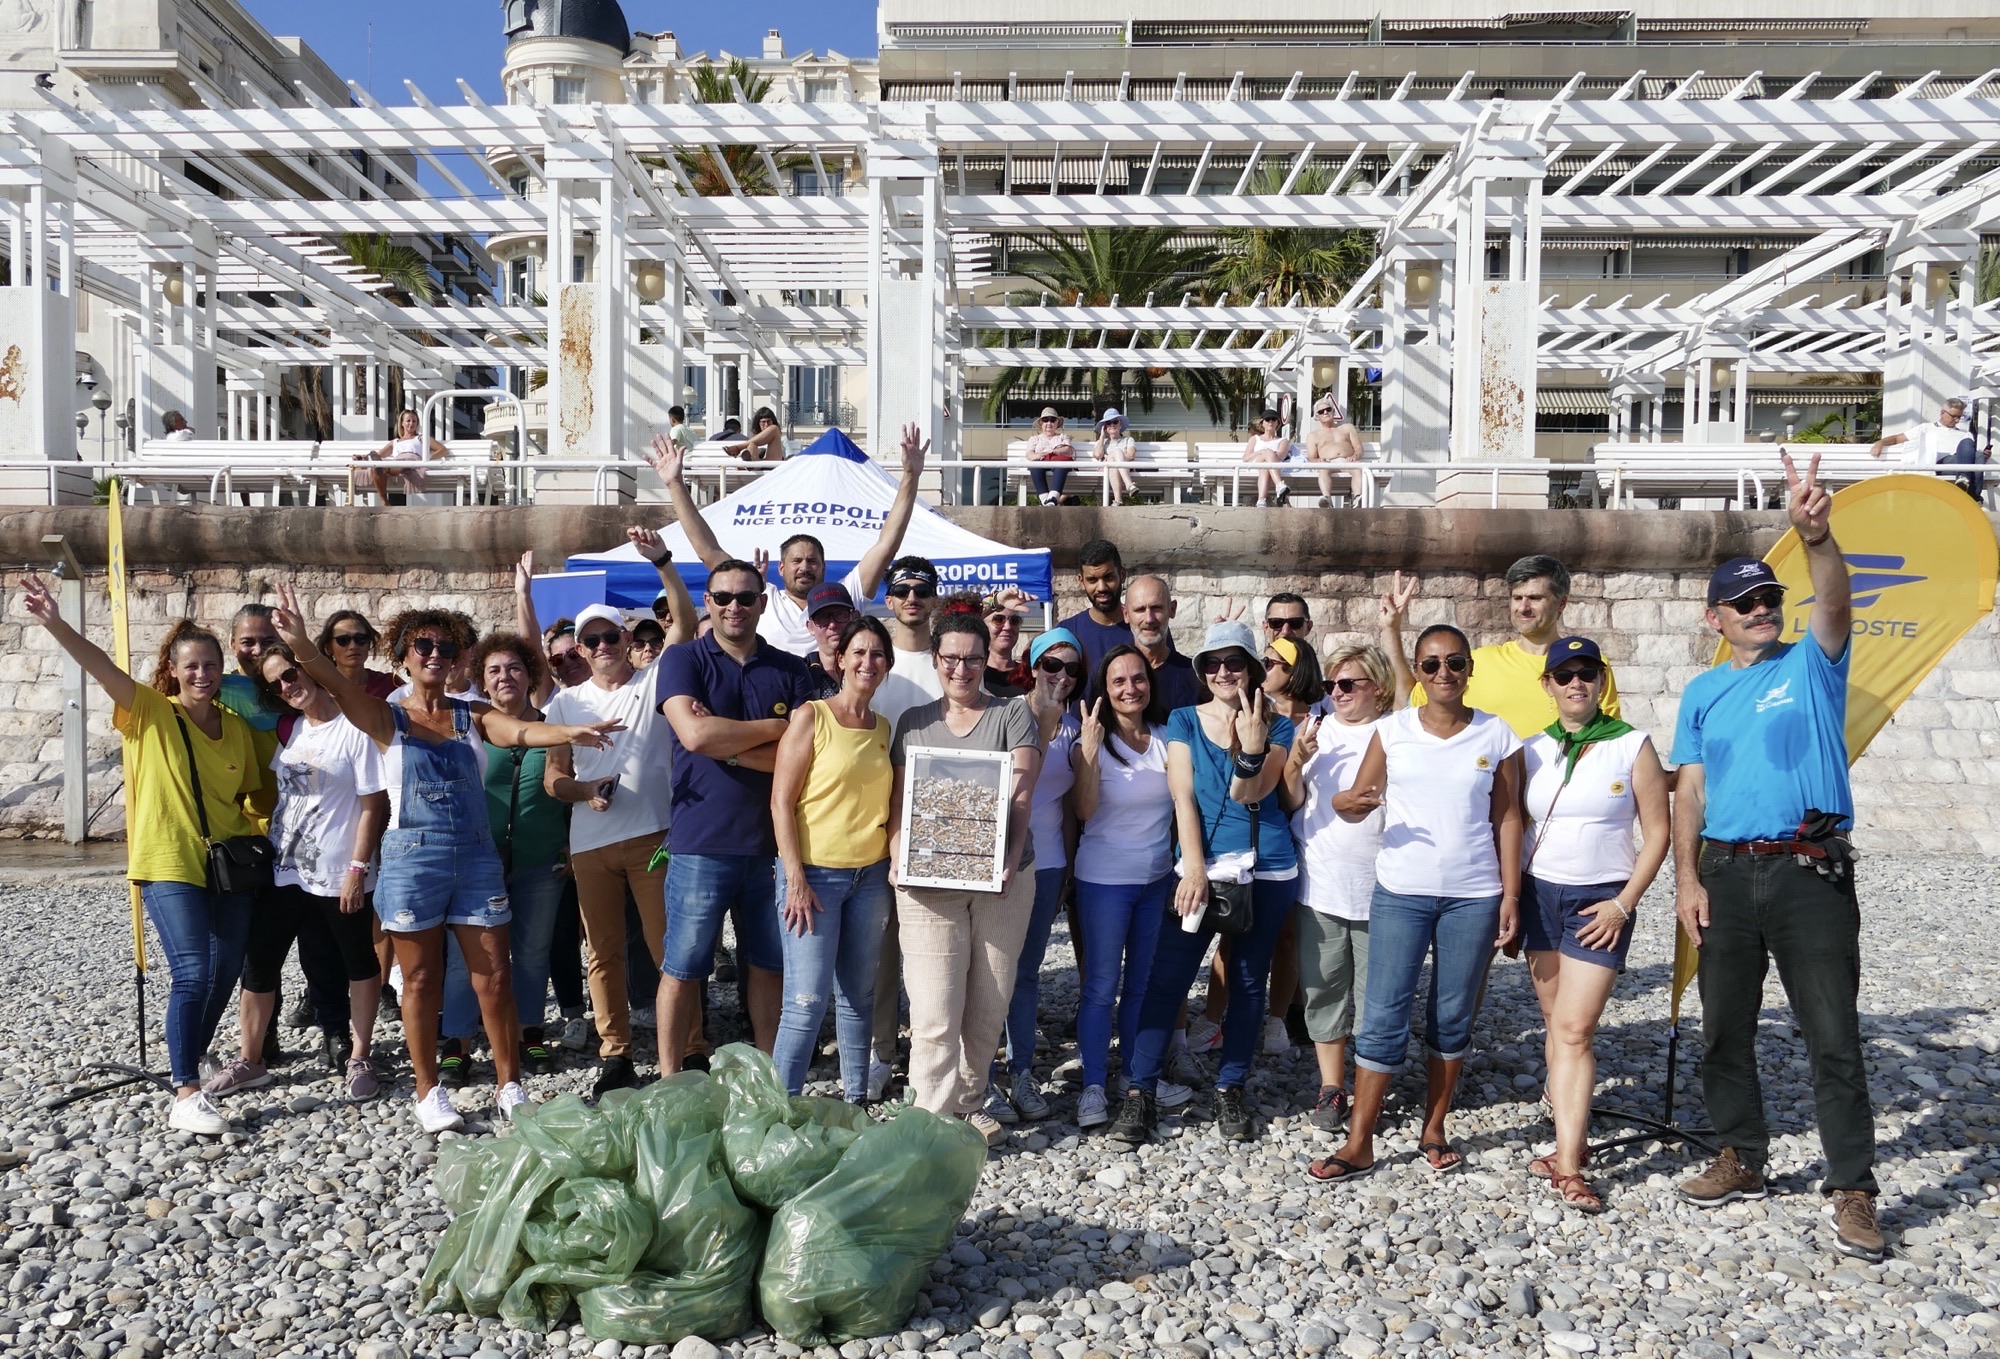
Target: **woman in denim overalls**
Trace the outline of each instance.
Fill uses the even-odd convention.
[[[312,644],[292,589],[286,585],[273,624],[312,675],[337,700],[343,713],[382,749],[392,817],[383,839],[374,906],[403,971],[402,1020],[416,1085],[417,1116],[426,1131],[436,1133],[462,1126],[462,1120],[437,1080],[437,1027],[441,1001],[445,926],[450,926],[464,954],[494,1057],[499,1112],[506,1117],[527,1098],[519,1083],[519,1022],[511,988],[508,929],[511,913],[500,859],[493,843],[483,787],[484,741],[503,747],[599,746],[618,723],[570,726],[516,720],[481,704],[450,699],[447,680],[460,654],[475,641],[458,617],[443,610],[407,610],[384,626],[391,655],[408,673],[412,692],[394,707],[351,683]]]

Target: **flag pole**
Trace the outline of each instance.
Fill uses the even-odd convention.
[[[1676,923],[1670,998],[1663,1119],[1614,1106],[1592,1106],[1591,1119],[1627,1124],[1645,1131],[1589,1144],[1588,1149],[1592,1154],[1647,1141],[1676,1141],[1695,1146],[1713,1156],[1718,1150],[1713,1141],[1713,1128],[1684,1128],[1675,1122],[1677,1098],[1678,1046],[1683,995],[1698,966],[1698,952],[1684,930]]]

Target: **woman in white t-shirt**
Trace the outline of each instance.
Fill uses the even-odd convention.
[[[1136,460],[1136,442],[1127,430],[1123,414],[1115,408],[1108,408],[1098,420],[1098,434],[1092,449],[1093,458],[1104,466],[1104,504],[1121,505],[1133,494],[1134,482],[1130,467]]]
[[[1473,668],[1471,643],[1455,626],[1435,625],[1420,633],[1414,654],[1429,701],[1379,720],[1352,789],[1335,797],[1334,808],[1351,821],[1363,821],[1380,806],[1386,815],[1371,904],[1367,999],[1355,1039],[1356,1086],[1346,1143],[1338,1154],[1312,1162],[1307,1171],[1317,1181],[1342,1181],[1364,1177],[1375,1169],[1374,1133],[1389,1086],[1407,1053],[1417,989],[1426,955],[1433,959],[1426,1022],[1428,1088],[1419,1148],[1433,1173],[1456,1171],[1464,1162],[1446,1137],[1445,1122],[1470,1041],[1474,1015],[1491,954],[1517,935],[1521,868],[1520,741],[1502,719],[1469,708],[1463,699]]]
[[[1128,643],[1114,648],[1100,660],[1091,691],[1096,697],[1082,716],[1080,734],[1069,756],[1076,775],[1070,801],[1083,829],[1077,852],[1076,886],[1077,914],[1083,935],[1081,990],[1077,1019],[1078,1050],[1084,1088],[1078,1102],[1077,1125],[1086,1129],[1108,1123],[1107,1070],[1114,1011],[1122,1059],[1129,1065],[1158,938],[1173,883],[1173,801],[1168,782],[1163,708],[1157,699],[1146,657]]]
[[[300,715],[271,762],[278,794],[267,835],[275,850],[274,884],[253,913],[239,1002],[240,1055],[203,1083],[210,1096],[266,1085],[273,1079],[261,1060],[285,958],[296,937],[302,967],[324,996],[336,996],[345,980],[347,1015],[331,1011],[318,1015],[333,1057],[343,1057],[346,1089],[352,1099],[371,1099],[380,1089],[369,1060],[382,978],[375,953],[369,896],[374,884],[374,861],[389,810],[380,755],[372,742],[344,716],[330,693],[306,675],[288,646],[273,642],[260,657],[257,687],[265,702]],[[336,1027],[351,1028],[351,1046],[337,1044]]]
[[[1348,1041],[1366,995],[1370,906],[1386,816],[1379,807],[1353,822],[1339,815],[1334,798],[1353,787],[1379,719],[1390,710],[1396,693],[1389,663],[1380,647],[1352,644],[1332,653],[1326,661],[1328,695],[1301,724],[1280,790],[1300,852],[1299,900],[1306,909],[1296,912],[1298,972],[1304,997],[1306,1027],[1314,1043],[1321,1078],[1311,1122],[1329,1132],[1344,1124],[1348,1099],[1345,1076]]]
[[[1664,863],[1671,837],[1666,777],[1648,736],[1600,710],[1608,671],[1598,645],[1585,637],[1566,637],[1550,646],[1541,683],[1556,704],[1559,719],[1524,745],[1527,887],[1522,915],[1524,944],[1546,1030],[1547,1089],[1556,1128],[1556,1150],[1531,1162],[1531,1173],[1547,1179],[1566,1206],[1588,1213],[1603,1211],[1603,1200],[1581,1175],[1595,1074],[1593,1036],[1630,944],[1637,903]],[[1634,847],[1635,822],[1644,844]]]
[[[398,413],[393,439],[369,455],[374,461],[401,464],[404,468],[393,471],[387,468],[371,469],[370,476],[375,490],[378,505],[386,507],[390,480],[393,475],[402,479],[407,492],[420,492],[425,486],[424,474],[417,464],[430,460],[448,458],[449,450],[441,441],[424,437],[421,432],[418,411],[406,409]]]

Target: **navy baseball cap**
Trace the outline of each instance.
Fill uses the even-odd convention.
[[[1762,561],[1748,557],[1736,557],[1722,564],[1712,574],[1707,593],[1708,605],[1735,600],[1752,591],[1765,587],[1785,588],[1771,568]]]
[[[837,606],[853,611],[856,607],[851,594],[844,585],[834,582],[822,582],[807,594],[806,616],[812,617],[822,609]]]
[[[1552,674],[1562,663],[1579,660],[1588,661],[1602,666],[1606,664],[1597,643],[1590,639],[1579,636],[1561,638],[1551,646],[1546,656],[1544,674]]]

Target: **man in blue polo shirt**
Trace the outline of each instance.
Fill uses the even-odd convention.
[[[657,1030],[662,1075],[680,1070],[686,1036],[698,1021],[701,985],[713,970],[716,943],[725,913],[735,921],[739,961],[748,966],[747,998],[756,1045],[769,1053],[777,1027],[783,966],[775,891],[775,846],[770,805],[775,751],[791,713],[812,698],[805,664],[757,635],[766,600],[762,575],[753,564],[727,558],[712,567],[706,592],[712,632],[667,650],[656,664],[658,703],[671,728],[671,853],[665,886],[666,926]]]
[[[1808,1045],[1819,1128],[1827,1166],[1822,1183],[1839,1250],[1873,1261],[1884,1257],[1884,1241],[1876,1221],[1873,1119],[1858,1021],[1859,911],[1844,833],[1853,823],[1845,730],[1852,607],[1847,565],[1830,531],[1831,496],[1817,485],[1817,455],[1802,480],[1786,454],[1790,518],[1804,547],[1815,598],[1806,641],[1784,643],[1784,589],[1768,565],[1737,557],[1714,571],[1708,592],[1707,621],[1731,647],[1731,659],[1691,681],[1682,698],[1673,754],[1678,771],[1674,812],[1677,914],[1700,953],[1698,970],[1706,1050],[1701,1069],[1705,1102],[1722,1148],[1713,1163],[1679,1187],[1683,1199],[1706,1206],[1765,1196],[1769,1140],[1754,1048],[1765,980],[1772,959]],[[1828,836],[1807,823],[1830,818],[1841,834]]]

